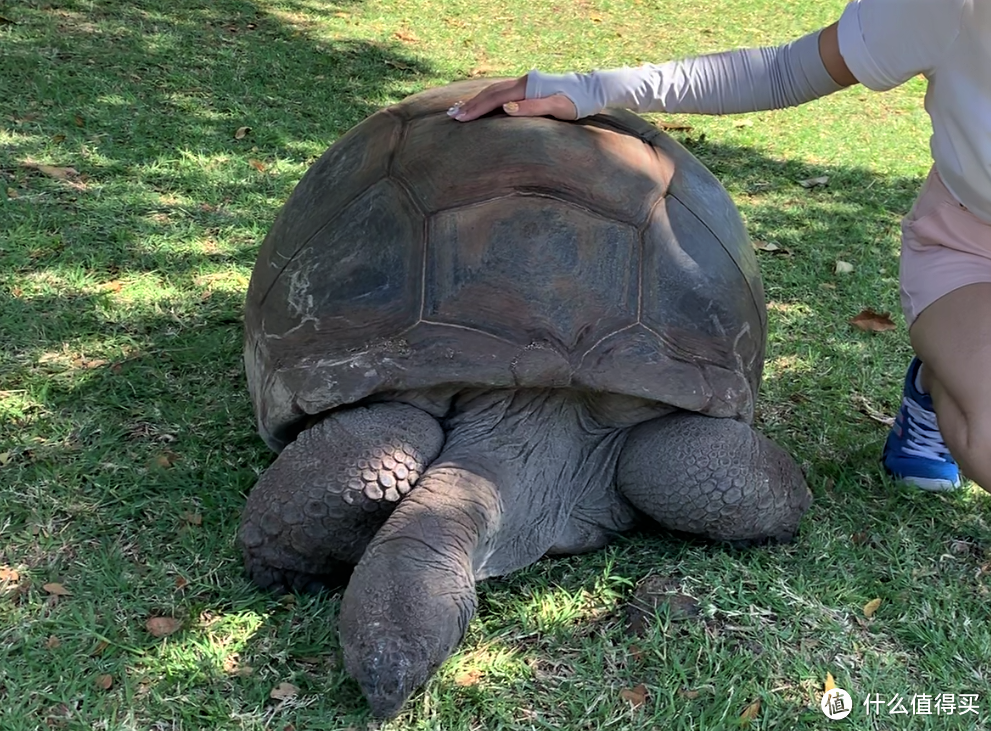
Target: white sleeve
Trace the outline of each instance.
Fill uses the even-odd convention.
[[[647,64],[634,68],[627,67],[557,75],[533,70],[527,76],[526,99],[562,94],[574,103],[578,118],[595,114],[608,107],[620,107],[639,112],[664,111],[671,113],[726,114],[776,109],[799,105],[832,93],[841,88],[827,72],[819,52],[819,30],[779,47],[739,49],[659,64]]]
[[[840,53],[850,70],[860,83],[874,91],[885,91],[896,87],[918,74],[931,74],[960,33],[965,11],[976,0],[852,0],[845,8],[838,25]]]

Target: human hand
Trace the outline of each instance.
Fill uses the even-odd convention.
[[[549,116],[563,120],[574,120],[578,117],[575,105],[565,95],[557,94],[542,98],[526,99],[527,75],[514,79],[496,82],[466,102],[459,102],[448,110],[448,115],[460,122],[471,121],[488,113],[501,106],[506,114],[512,116]]]

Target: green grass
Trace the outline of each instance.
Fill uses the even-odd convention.
[[[418,90],[477,73],[518,74],[532,67],[561,71],[654,60],[734,46],[782,42],[835,19],[843,2],[784,0],[592,0],[536,4],[519,0],[324,2],[317,0],[1,1],[0,53],[0,570],[0,729],[49,729],[373,729],[358,690],[341,669],[335,628],[338,598],[278,598],[257,593],[242,577],[233,539],[244,496],[272,457],[256,435],[241,366],[240,307],[256,251],[279,207],[310,163],[335,139],[374,110]],[[892,414],[910,352],[897,294],[898,227],[929,167],[922,81],[885,95],[853,89],[799,109],[733,118],[663,118],[694,127],[677,135],[726,183],[756,240],[776,242],[792,255],[760,253],[769,301],[770,338],[760,424],[804,464],[817,499],[794,545],[741,552],[638,534],[594,555],[549,561],[481,587],[480,609],[460,650],[387,729],[736,729],[746,707],[761,701],[750,729],[930,729],[991,727],[991,633],[987,621],[991,548],[988,497],[976,487],[955,496],[918,495],[884,480],[877,461],[885,430],[861,406]],[[979,693],[980,716],[869,716],[860,705],[845,722],[828,722],[817,707],[827,672],[860,703],[867,695]],[[699,616],[678,619],[661,609],[642,637],[626,630],[626,611],[639,581],[660,576],[697,601]],[[874,335],[854,330],[847,321],[865,307],[893,313],[898,330]],[[179,632],[156,639],[145,626],[156,615],[181,620]],[[620,693],[643,683],[647,701],[635,709]],[[271,699],[269,691],[285,681],[300,689],[295,698]],[[806,191],[796,181],[828,174],[829,186]],[[54,598],[42,587],[54,581],[72,594]],[[60,180],[34,166],[75,169]],[[837,258],[854,264],[853,274],[833,274]],[[883,601],[870,620],[861,608],[875,597]]]

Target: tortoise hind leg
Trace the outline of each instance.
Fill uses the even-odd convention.
[[[812,498],[800,468],[784,450],[743,422],[680,412],[643,423],[632,429],[619,460],[617,481],[619,490],[634,506],[669,530],[691,533],[717,540],[744,544],[771,539],[785,542],[791,540]]]
[[[300,434],[262,475],[246,501],[238,536],[247,573],[254,583],[265,589],[312,591],[346,582],[352,567],[357,563],[374,534],[386,520],[401,497],[409,491],[443,447],[444,434],[437,420],[418,408],[400,403],[382,403],[335,412]]]

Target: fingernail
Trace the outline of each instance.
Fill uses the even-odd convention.
[[[457,117],[464,102],[458,101],[451,107],[447,111],[448,116]]]
[[[517,102],[512,101],[504,104],[503,107],[504,111],[510,114],[516,113],[519,109],[519,106]]]

